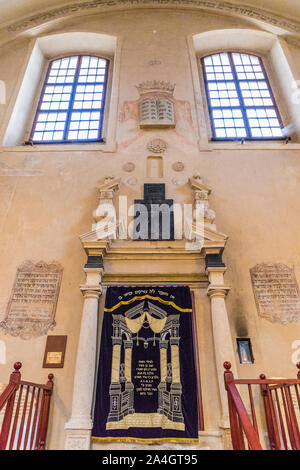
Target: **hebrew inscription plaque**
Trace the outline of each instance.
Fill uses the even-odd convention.
[[[45,334],[55,326],[55,316],[63,269],[58,263],[54,263],[48,264],[42,261],[35,264],[31,261],[27,261],[18,268],[10,299],[7,307],[5,319],[0,325],[5,331],[13,336],[18,336],[24,339],[29,339],[33,337],[37,337]]]
[[[258,313],[262,317],[272,322],[277,322],[285,324],[295,322],[300,323],[300,298],[298,285],[295,277],[294,270],[283,264],[279,263],[269,264],[263,263],[255,265],[250,271],[254,295]]]

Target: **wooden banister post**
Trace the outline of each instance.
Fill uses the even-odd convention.
[[[232,371],[230,370],[231,368],[231,363],[227,361],[223,364],[225,370],[224,373],[225,387],[227,391],[228,389],[228,385],[233,382],[234,378]]]
[[[20,369],[22,366],[22,362],[16,362],[14,365],[14,372],[11,373],[10,378],[9,384],[1,396],[1,405],[0,409],[7,403],[2,425],[0,437],[0,450],[5,450],[9,434],[15,399],[16,392],[19,388],[21,377]]]
[[[291,396],[290,384],[289,386],[288,384],[283,387],[285,395],[289,418],[290,418],[290,424],[291,434],[290,439],[293,450],[300,450],[300,436],[299,427],[297,421],[297,417],[295,411],[292,395]]]
[[[9,383],[3,392],[0,397],[0,411],[8,400],[13,391],[18,389],[21,378],[21,374],[20,374],[19,370],[22,366],[22,363],[18,362],[17,361],[14,365],[14,372],[11,373]]]
[[[42,397],[40,414],[37,435],[36,445],[35,450],[43,450],[45,449],[49,418],[50,406],[51,398],[53,390],[53,380],[54,376],[51,372],[48,376],[48,380],[46,385],[50,389],[43,389],[43,393]]]
[[[272,397],[269,388],[269,384],[260,384],[264,404],[266,421],[269,439],[271,450],[281,450],[281,444],[275,412]],[[261,380],[265,380],[266,376],[263,374],[261,374],[260,377]]]
[[[14,364],[14,371],[11,373],[10,378],[10,382],[8,383],[15,385],[16,389],[17,390],[19,386],[21,378],[21,375],[20,370],[22,366],[22,364],[21,362],[17,362],[15,363]]]
[[[234,450],[241,450],[245,449],[242,432],[236,409],[230,392],[230,385],[234,383],[234,376],[231,370],[231,362],[227,361],[223,363],[224,370],[225,368],[224,374],[225,388],[227,392],[230,429],[232,444]]]
[[[225,388],[227,392],[228,403],[229,417],[230,425],[230,429],[232,444],[234,450],[238,450],[239,448],[239,444],[237,439],[236,438],[237,423],[235,410],[234,409],[234,405],[231,398],[229,389],[229,385],[233,382],[234,379],[233,374],[231,370],[231,363],[227,361],[223,365],[225,370],[224,372],[224,376]]]
[[[295,390],[298,403],[298,407],[300,411],[300,385],[296,384],[295,386]],[[300,379],[300,363],[299,361],[296,365],[298,369],[297,378],[299,381]]]

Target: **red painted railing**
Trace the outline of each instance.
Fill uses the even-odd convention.
[[[224,362],[224,371],[225,388],[227,392],[232,446],[234,450],[263,450],[263,447],[273,450],[300,450],[300,361],[297,365],[298,371],[297,379],[266,379],[265,375],[260,375],[260,379],[235,379],[230,369],[232,365],[228,362]],[[256,384],[258,386],[259,394],[254,389]],[[240,394],[238,387],[242,385],[246,387],[240,387]],[[264,434],[267,434],[267,439],[264,439]],[[257,423],[261,422],[261,428]],[[265,441],[265,446],[261,443]]]
[[[4,412],[0,435],[0,450],[44,450],[45,448],[48,426],[51,396],[53,391],[53,374],[48,374],[48,381],[45,385],[22,381],[21,376],[20,369],[22,365],[19,361],[14,364],[14,370],[10,377],[9,383],[3,392],[0,396],[0,413],[3,408]]]

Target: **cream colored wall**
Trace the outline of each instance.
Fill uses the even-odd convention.
[[[255,364],[238,366],[241,377],[256,377],[260,374],[295,377],[296,369],[291,360],[293,341],[300,339],[300,324],[283,325],[273,324],[257,316],[248,269],[261,262],[280,262],[295,267],[296,278],[300,281],[298,218],[300,203],[297,191],[300,178],[299,162],[300,148],[297,144],[274,144],[264,151],[264,144],[243,147],[238,144],[222,145],[220,149],[199,149],[198,118],[197,106],[204,107],[203,95],[196,107],[193,85],[192,68],[188,37],[211,29],[253,27],[245,21],[199,12],[163,10],[159,11],[148,9],[85,17],[84,25],[79,18],[62,22],[55,32],[88,31],[111,35],[121,39],[119,87],[118,112],[116,151],[101,152],[101,144],[77,149],[71,145],[55,145],[45,152],[42,147],[2,147],[0,155],[0,221],[1,233],[0,256],[0,314],[3,319],[18,265],[28,259],[60,262],[64,268],[63,278],[56,316],[56,326],[50,334],[67,334],[68,340],[64,369],[55,369],[54,403],[49,445],[53,449],[62,449],[64,445],[64,425],[70,416],[74,370],[80,325],[82,302],[79,286],[84,280],[82,268],[87,259],[78,237],[91,229],[93,211],[97,205],[97,184],[107,175],[122,176],[120,194],[129,196],[130,200],[142,197],[142,186],[147,177],[146,170],[149,153],[145,146],[154,137],[163,138],[169,145],[163,156],[164,173],[162,181],[166,183],[166,196],[178,202],[192,202],[192,192],[187,183],[189,177],[198,172],[212,189],[210,207],[216,211],[217,229],[230,237],[223,256],[227,266],[226,283],[233,287],[227,299],[233,342],[238,334],[252,338]],[[152,78],[176,83],[174,97],[191,108],[176,130],[154,131],[140,130],[136,121],[131,118],[124,120],[124,104],[138,100],[137,84]],[[196,291],[199,351],[206,430],[218,430],[219,404],[209,305],[206,290]],[[30,340],[23,340],[6,335],[1,330],[0,337],[6,344],[7,361],[5,365],[0,364],[0,382],[6,382],[15,360],[21,360],[24,379],[45,383],[49,369],[42,368],[46,336]],[[5,47],[0,58],[0,76],[7,84],[7,106],[0,106],[1,120],[8,121],[29,41],[25,37]],[[171,165],[178,160],[185,163],[184,173],[175,173]],[[122,167],[128,160],[136,164],[135,172],[126,173]],[[292,54],[299,71],[299,49],[293,45]],[[131,177],[138,179],[135,185],[127,184]],[[152,60],[161,61],[156,65],[150,65]],[[171,269],[166,262],[163,270]]]

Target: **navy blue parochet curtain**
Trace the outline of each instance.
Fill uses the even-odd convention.
[[[107,291],[102,329],[96,396],[92,437],[96,440],[110,440],[152,442],[168,441],[183,442],[194,442],[198,437],[197,408],[197,389],[193,347],[191,294],[187,286],[177,287],[109,287]]]

